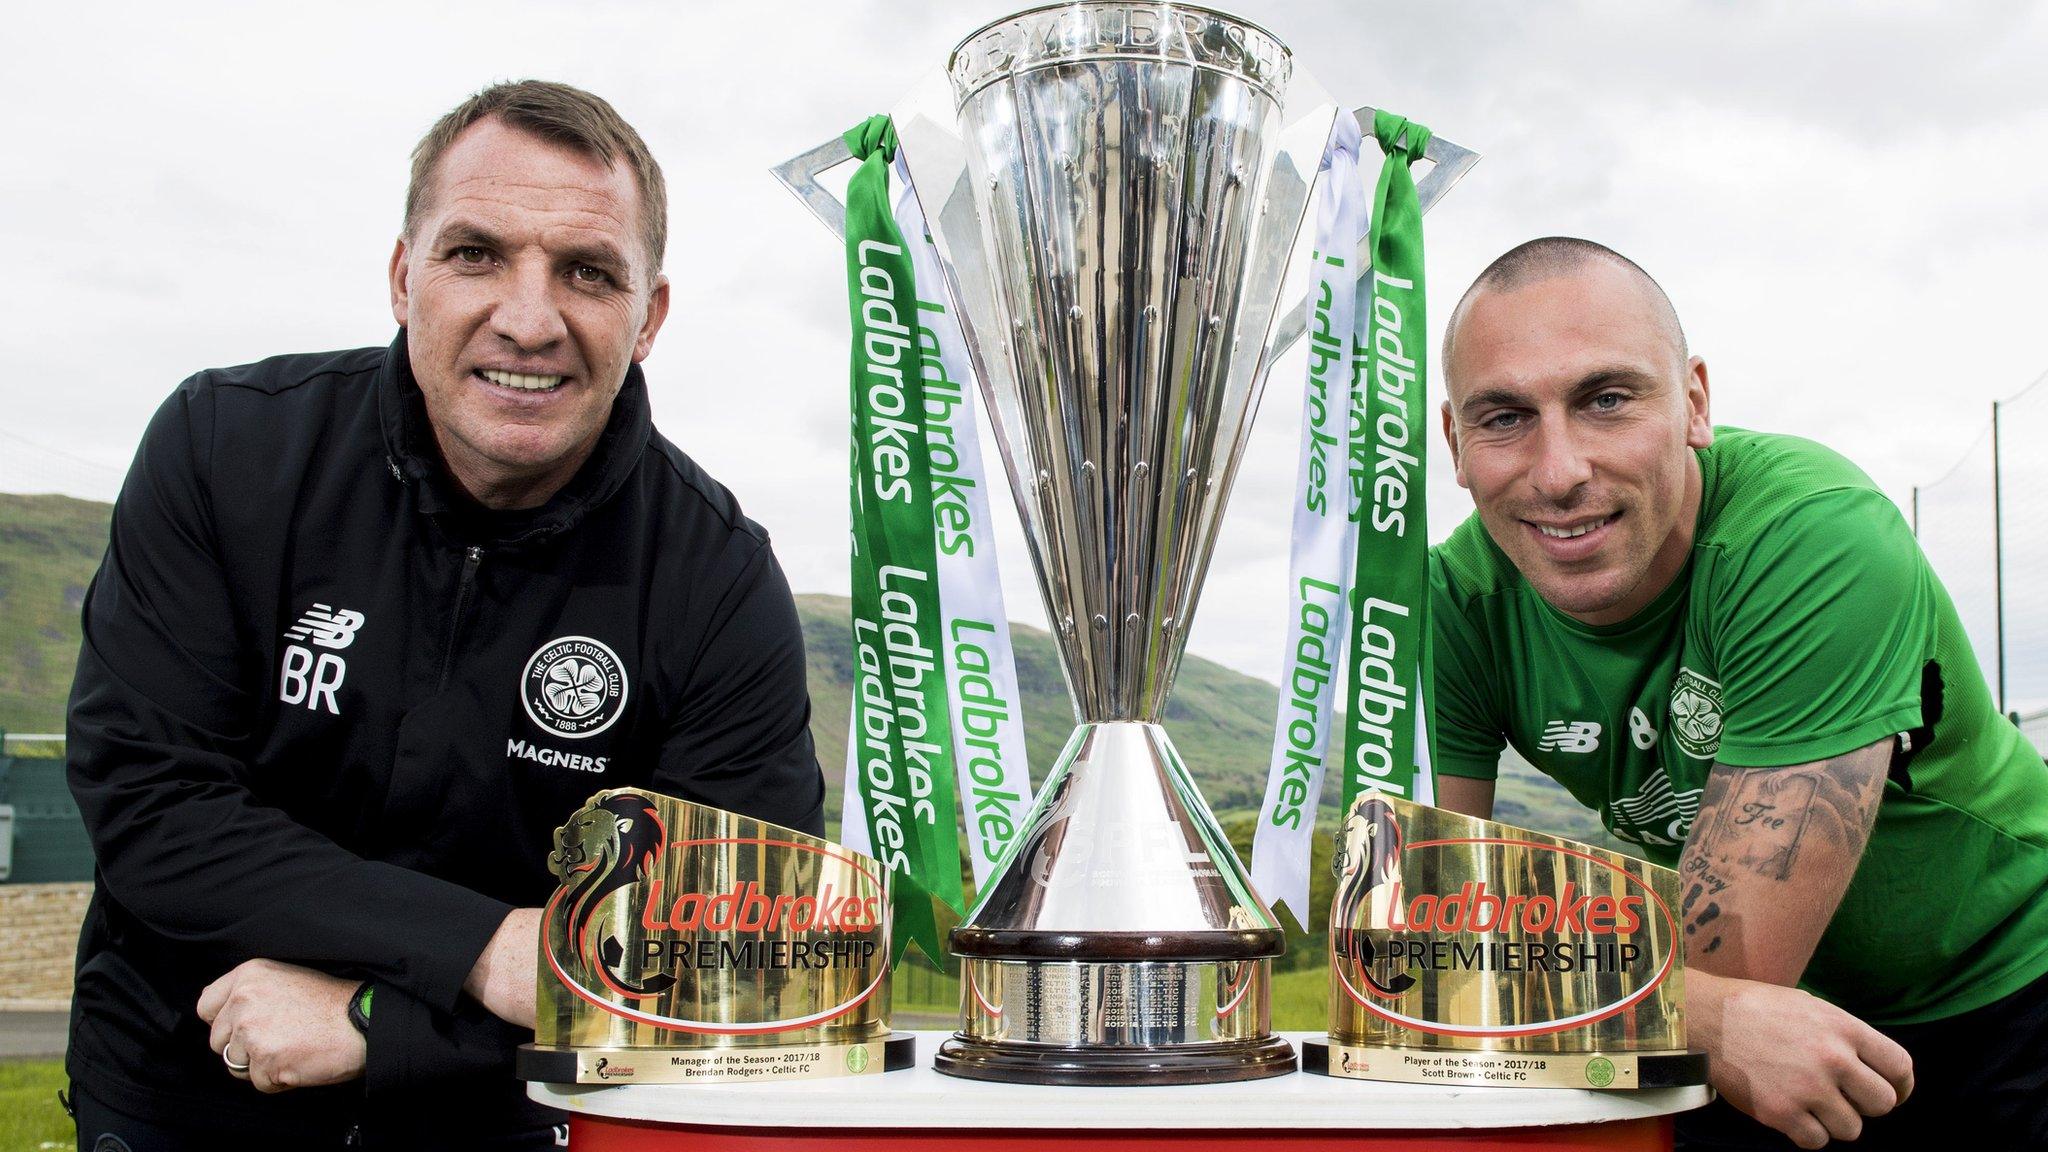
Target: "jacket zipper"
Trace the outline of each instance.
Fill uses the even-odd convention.
[[[445,690],[462,627],[464,614],[474,586],[483,551],[481,547],[472,545],[468,548],[452,616],[449,637],[438,679],[437,691]]]

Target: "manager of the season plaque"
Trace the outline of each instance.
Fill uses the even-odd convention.
[[[889,1032],[889,910],[886,873],[874,859],[795,830],[637,789],[601,791],[560,829],[549,863],[560,884],[543,912],[535,1042],[519,1049],[516,1073],[527,1080],[594,1084],[786,1079],[868,1074],[908,1067],[914,1059],[913,1038]]]

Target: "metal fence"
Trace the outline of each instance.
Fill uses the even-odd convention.
[[[95,864],[81,816],[66,784],[62,736],[0,733],[0,881],[19,884],[91,881]]]
[[[2029,714],[2019,715],[2017,721],[2023,733],[2027,736],[2037,749],[2048,751],[2048,707]]]
[[[1922,549],[1951,596],[2000,709],[2014,715],[2048,712],[2048,373],[2011,397],[1993,403],[1986,424],[1963,456],[1937,480],[1913,489],[1912,521]]]

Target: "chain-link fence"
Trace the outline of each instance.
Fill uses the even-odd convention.
[[[2048,373],[2015,395],[1994,403],[1979,437],[1949,471],[1933,482],[1913,489],[1913,521],[1920,544],[1949,593],[1999,707],[2034,724],[2048,717]]]

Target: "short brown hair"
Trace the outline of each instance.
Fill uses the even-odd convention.
[[[504,123],[603,161],[609,167],[623,159],[632,169],[642,203],[642,238],[653,263],[650,273],[661,270],[665,251],[667,204],[663,173],[640,135],[604,99],[572,86],[551,81],[524,80],[502,82],[481,90],[440,118],[413,149],[403,228],[411,236],[416,219],[425,204],[428,186],[438,161],[464,130],[481,120],[494,116]]]

